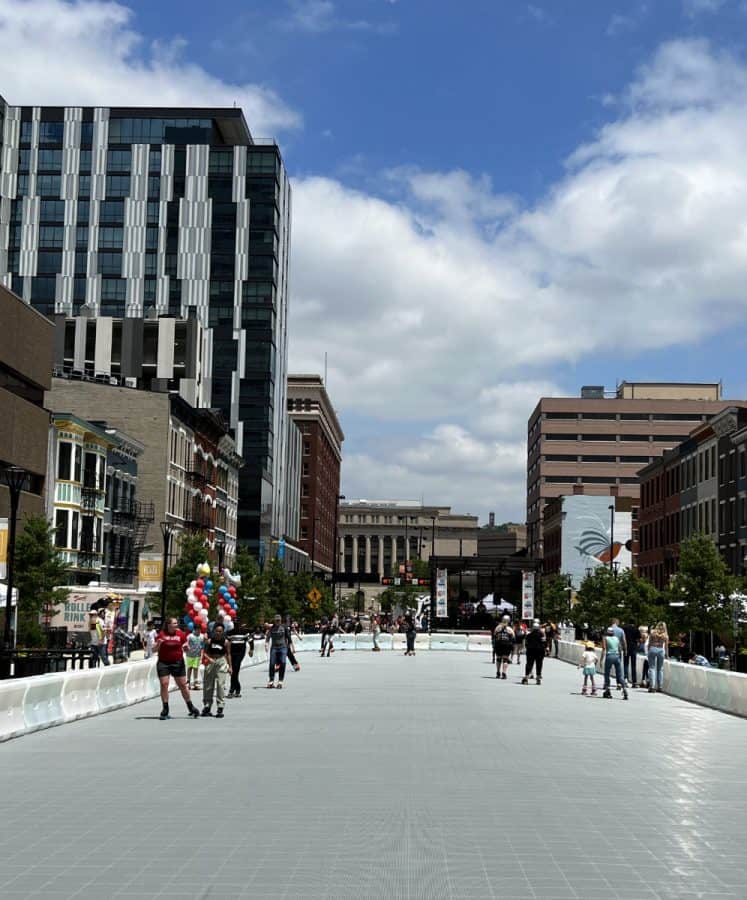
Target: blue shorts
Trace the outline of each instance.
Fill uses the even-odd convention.
[[[583,671],[584,676],[593,676],[596,674],[596,670],[594,666],[584,666]]]

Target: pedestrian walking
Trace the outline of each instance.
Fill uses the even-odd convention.
[[[230,688],[228,698],[241,698],[240,670],[243,661],[248,652],[249,656],[253,656],[253,638],[246,623],[242,623],[228,635],[230,653],[231,671]]]
[[[649,679],[649,693],[661,692],[662,688],[663,665],[668,653],[669,638],[666,624],[662,620],[649,632],[648,647]]]
[[[637,652],[638,660],[641,665],[641,677],[639,683],[639,687],[648,687],[649,681],[648,645],[649,631],[647,626],[640,626],[637,647]]]
[[[546,639],[544,632],[539,622],[535,620],[525,640],[526,650],[526,659],[525,674],[522,680],[522,684],[528,684],[529,678],[532,674],[533,669],[536,669],[536,684],[541,684],[543,665],[546,649],[545,643]]]
[[[95,667],[100,663],[107,667],[110,663],[108,656],[104,627],[96,611],[92,610],[90,614],[89,625],[89,645],[91,648],[91,661]]]
[[[232,666],[229,651],[229,643],[222,623],[216,623],[212,635],[205,640],[203,651],[203,657],[205,661],[203,693],[203,702],[202,717],[211,717],[213,698],[215,693],[217,709],[216,718],[224,718],[225,695],[225,681],[226,673],[232,673]]]
[[[585,646],[585,650],[582,656],[582,661],[578,668],[582,668],[584,677],[582,689],[582,694],[587,695],[588,684],[590,681],[591,689],[591,695],[596,696],[597,692],[595,684],[596,667],[599,660],[596,652],[596,648],[593,642],[587,642]]]
[[[624,670],[625,679],[628,684],[634,688],[638,688],[637,668],[637,664],[639,637],[640,633],[638,628],[631,621],[623,627],[625,639]]]
[[[158,633],[154,626],[153,622],[149,621],[147,624],[143,643],[144,653],[144,658],[147,659],[151,658],[153,654]]]
[[[627,654],[627,642],[625,632],[621,626],[618,618],[613,618],[611,624],[614,636],[618,639],[620,646],[620,655],[621,665]],[[617,684],[617,690],[621,690],[627,684],[625,673],[623,670],[623,677],[622,682],[618,681]],[[604,640],[602,642],[604,646]]]
[[[603,696],[611,700],[610,681],[611,672],[614,667],[618,687],[623,693],[623,699],[628,700],[628,693],[625,685],[622,660],[623,648],[620,638],[615,633],[614,625],[610,625],[602,639],[602,648],[601,657],[604,673],[604,687]]]
[[[517,665],[521,663],[521,655],[523,651],[524,643],[526,635],[522,623],[518,622],[514,628],[514,652],[516,657],[515,661]]]
[[[507,678],[507,672],[514,646],[515,634],[510,625],[510,616],[504,615],[501,622],[494,631],[494,649],[496,661],[496,678],[506,680]]]
[[[371,627],[373,638],[373,642],[372,651],[380,652],[381,648],[379,644],[379,639],[381,628],[380,620],[379,616],[374,616]]]
[[[290,631],[287,626],[282,623],[281,615],[275,615],[274,623],[267,632],[265,640],[269,658],[269,680],[266,688],[275,688],[275,674],[279,677],[277,686],[279,689],[283,687],[288,649],[291,639]]]
[[[292,623],[289,627],[289,637],[287,658],[296,672],[300,671],[300,665],[295,654],[295,649],[294,638],[297,637],[300,641],[302,638],[297,623]]]
[[[329,625],[328,621],[325,616],[321,621],[321,640],[320,655],[324,658],[328,636],[329,629]]]
[[[339,621],[337,616],[335,615],[328,624],[326,642],[326,655],[328,659],[333,651],[334,653],[334,639],[339,630]],[[325,655],[324,649],[321,656]]]
[[[199,630],[197,628],[187,634],[187,643],[185,656],[186,664],[187,682],[190,689],[200,689],[199,676],[199,671],[202,660],[204,643],[204,638]]]
[[[169,680],[173,677],[186,704],[191,717],[199,717],[199,712],[194,706],[191,701],[187,684],[184,651],[187,641],[187,634],[177,628],[177,619],[169,616],[164,629],[157,636],[155,648],[158,655],[157,672],[160,683],[160,695],[162,703],[161,720],[170,719],[169,702]]]
[[[408,615],[405,620],[406,649],[405,654],[407,656],[415,656],[415,642],[417,630],[412,615]]]

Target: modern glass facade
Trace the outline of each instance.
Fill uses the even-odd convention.
[[[164,316],[198,319],[205,329],[203,361],[209,371],[211,405],[225,412],[244,463],[240,476],[239,541],[256,550],[260,540],[282,534],[283,485],[280,473],[286,441],[287,307],[291,202],[289,183],[277,145],[255,145],[240,109],[151,109],[5,106],[0,98],[0,282],[49,317],[81,315],[121,318]]]

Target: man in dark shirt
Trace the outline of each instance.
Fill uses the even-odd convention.
[[[637,680],[637,653],[640,634],[638,627],[630,622],[623,627],[625,639],[624,671],[625,681],[634,688],[638,687]]]
[[[265,640],[269,659],[269,680],[266,688],[275,688],[275,674],[278,673],[278,682],[277,686],[279,689],[283,687],[288,649],[291,642],[290,628],[282,624],[282,619],[280,615],[275,615],[273,624],[267,632]]]
[[[208,636],[204,643],[203,652],[205,660],[203,691],[203,705],[202,716],[212,716],[211,710],[214,691],[217,697],[217,717],[221,719],[224,715],[225,697],[225,677],[227,672],[232,674],[232,667],[229,652],[229,644],[224,631],[224,626],[218,622],[214,627],[212,635]]]

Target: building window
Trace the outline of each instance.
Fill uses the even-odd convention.
[[[57,509],[55,515],[55,546],[59,548],[63,548],[68,546],[68,510]]]
[[[310,447],[310,443],[308,442],[304,442],[303,449],[303,455],[306,456],[310,455],[311,450]]]
[[[70,473],[72,454],[72,444],[68,442],[60,442],[58,446],[58,454],[57,477],[60,480],[71,480]]]

